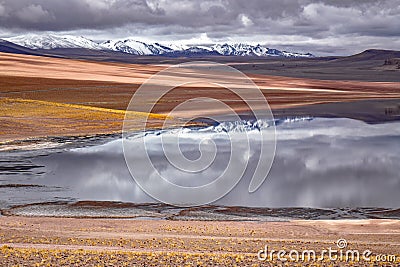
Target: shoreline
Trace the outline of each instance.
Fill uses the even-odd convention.
[[[18,216],[36,218],[65,218],[88,219],[109,219],[144,220],[179,221],[200,221],[221,222],[225,221],[240,222],[279,222],[296,220],[323,221],[331,221],[350,220],[350,221],[375,219],[376,220],[398,220],[400,223],[400,208],[386,207],[353,207],[339,208],[317,207],[302,207],[298,206],[290,207],[263,207],[218,205],[212,204],[193,207],[184,207],[174,206],[158,202],[140,203],[132,202],[110,201],[82,200],[73,200],[69,201],[52,201],[12,205],[0,209],[0,215],[8,217]],[[24,185],[18,184],[18,187],[30,187],[38,185]],[[3,187],[14,187],[17,185],[5,185]]]

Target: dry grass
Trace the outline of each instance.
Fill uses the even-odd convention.
[[[6,266],[100,266],[258,266],[257,260],[253,257],[235,253],[223,253],[219,254],[211,253],[165,252],[133,251],[111,251],[107,250],[95,251],[80,249],[46,249],[24,248],[12,248],[4,245],[0,250],[0,258],[2,262],[6,262]]]
[[[1,101],[0,114],[0,141],[50,136],[87,135],[121,132],[123,115],[132,96],[140,85],[154,74],[167,66],[138,64],[107,63],[0,53],[0,97]],[[400,84],[395,82],[330,81],[251,74],[249,76],[261,89],[273,109],[330,102],[339,102],[365,99],[400,98]],[[166,114],[179,104],[189,99],[200,97],[208,97],[221,100],[237,111],[244,112],[249,109],[245,103],[232,93],[222,88],[213,87],[205,83],[177,88],[161,99],[153,111],[155,113]],[[182,117],[214,115],[222,112],[214,106],[205,104],[202,108],[190,108],[176,115]],[[158,127],[162,124],[157,117],[148,122],[148,127]],[[185,69],[179,69],[179,72],[166,79],[181,79],[181,72]],[[147,102],[138,106],[135,111],[145,110]],[[262,102],[256,108],[265,108]],[[93,107],[105,109],[91,109],[83,107]],[[134,126],[136,117],[132,116]]]
[[[51,102],[27,99],[22,99],[0,98],[0,135],[3,142],[9,140],[31,137],[56,136],[81,135],[89,135],[105,133],[114,133],[121,132],[123,120],[127,111],[105,108],[93,107],[89,106]],[[158,127],[168,117],[164,115],[140,112],[128,111],[129,118],[133,120],[133,124],[141,125],[147,120],[149,126]]]
[[[400,247],[399,221],[386,220],[331,221],[314,221],[268,222],[264,223],[242,222],[153,221],[88,219],[2,217],[0,221],[0,262],[5,266],[80,266],[248,266],[265,266],[257,258],[257,252],[266,245],[271,249],[295,249],[300,251],[314,249],[317,253],[330,247],[335,248],[335,241],[342,237],[347,239],[349,248],[363,251],[367,248],[373,252],[372,262],[336,262],[333,266],[380,266],[382,263],[374,262],[376,254],[397,255],[397,262],[385,262],[387,266],[400,264],[398,252]],[[303,266],[304,263],[283,262],[276,259],[271,263],[286,266]],[[316,262],[314,266],[330,266],[327,257],[324,261]]]

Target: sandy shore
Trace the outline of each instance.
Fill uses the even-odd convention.
[[[324,249],[337,249],[336,240],[344,238],[347,242],[347,249],[363,251],[368,249],[372,251],[371,262],[360,262],[355,264],[368,266],[373,262],[380,264],[377,257],[384,255],[397,255],[396,262],[385,262],[386,267],[400,264],[400,220],[355,220],[321,221],[263,222],[225,222],[134,220],[78,219],[66,218],[10,217],[0,217],[0,262],[5,266],[21,265],[26,266],[65,266],[69,265],[90,266],[158,266],[162,265],[181,266],[269,266],[257,258],[257,253],[267,245],[270,250],[315,250],[317,255]],[[347,266],[351,264],[337,260],[334,266]],[[287,262],[283,262],[275,258],[272,263],[292,266]],[[325,258],[318,266],[329,265],[329,259]],[[306,264],[298,262],[299,266]]]

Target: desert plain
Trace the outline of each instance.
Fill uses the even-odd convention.
[[[169,61],[160,65],[158,59],[140,64],[105,62],[14,54],[0,53],[0,73],[1,83],[0,94],[1,128],[0,141],[5,142],[51,136],[69,136],[120,133],[126,109],[133,95],[142,83],[158,72],[183,60]],[[276,72],[276,67],[267,65],[266,69],[260,74],[262,67],[246,69],[243,62],[236,62],[234,58],[231,62],[221,62],[242,70],[260,89],[275,114],[285,114],[308,113],[303,111],[290,111],[296,107],[321,107],[317,104],[332,103],[357,103],[345,105],[353,111],[344,116],[357,117],[358,100],[374,100],[373,104],[362,107],[364,113],[378,114],[382,120],[397,120],[398,106],[396,100],[400,98],[400,83],[392,73],[387,82],[379,81],[367,81],[373,77],[380,78],[384,71],[372,69],[361,76],[361,80],[339,80],[341,74],[345,79],[348,72],[346,68],[340,73],[332,76],[335,80],[316,79],[281,76],[286,75],[296,76],[307,72],[300,69],[299,73]],[[237,95],[224,88],[207,84],[207,79],[203,79],[203,84],[199,83],[178,87],[162,97],[157,103],[147,123],[149,127],[160,127],[165,117],[178,104],[195,97],[207,97],[220,100],[232,107],[235,111],[245,113],[249,107]],[[202,110],[197,109],[187,110],[175,118],[176,124],[180,124],[180,118],[202,116],[219,113],[213,106],[205,106]],[[140,106],[132,112],[138,112],[136,116],[128,117],[136,119],[140,122],[147,119],[147,114],[140,114]],[[329,116],[334,116],[343,110],[342,106],[328,107]],[[184,71],[178,70],[183,72],[164,79],[179,79],[179,75],[185,75]],[[386,104],[376,103],[376,100],[395,100]],[[242,86],[243,82],[236,84],[233,80],[229,86]],[[263,74],[271,68],[274,75]],[[257,62],[246,65],[264,66]],[[213,57],[210,61],[219,61]],[[262,109],[266,107],[261,105],[257,107]],[[395,110],[389,114],[387,110]],[[316,65],[326,64],[320,62]],[[391,71],[398,73],[397,69]],[[339,71],[341,67],[335,67]]]
[[[398,266],[400,259],[397,253],[400,247],[399,240],[400,233],[399,220],[360,220],[271,222],[175,221],[95,219],[19,217],[1,217],[0,222],[0,261],[5,266],[350,266]],[[297,250],[301,255],[303,251],[314,250],[319,259],[322,250],[339,250],[336,242],[341,239],[345,239],[348,245],[342,251],[357,250],[361,255],[366,249],[371,251],[370,260],[338,260],[330,260],[327,253],[321,260],[295,260],[291,261],[279,260],[276,254],[266,260],[260,260],[258,254],[267,246],[269,251],[289,250]]]
[[[375,258],[370,262],[331,262],[325,257],[322,262],[311,263],[311,266],[398,266],[400,262],[400,224],[398,220],[358,220],[261,222],[141,220],[0,216],[0,265],[5,266],[233,266],[305,266],[305,262],[259,261],[256,253],[267,245],[273,249],[298,250],[335,248],[337,240],[345,238],[350,249],[371,250]],[[161,127],[164,120],[172,120],[177,126],[188,117],[220,113],[210,107],[205,110],[188,110],[177,117],[168,117],[169,112],[178,104],[188,99],[205,96],[222,100],[239,112],[245,113],[248,108],[237,96],[222,88],[205,84],[179,87],[170,94],[164,96],[151,113],[143,113],[140,109],[126,111],[131,97],[144,81],[167,67],[183,60],[135,59],[135,63],[109,62],[87,59],[75,59],[0,53],[0,142],[3,147],[41,140],[52,137],[91,136],[110,134],[120,134],[126,112],[133,112],[133,118],[139,123],[146,121],[148,126],[154,128]],[[364,71],[357,67],[351,68],[355,61],[340,61],[328,68],[317,67],[324,65],[324,61],[265,61],[245,62],[241,59],[214,59],[242,70],[259,88],[269,103],[274,114],[278,116],[314,115],[351,117],[375,123],[380,120],[397,120],[399,115],[400,83],[398,70],[385,70],[380,64],[369,67]],[[377,255],[396,256],[393,261],[378,262]],[[354,71],[355,78],[351,79],[347,67]],[[322,69],[326,72],[314,73],[314,69]],[[388,71],[388,78],[379,78]]]

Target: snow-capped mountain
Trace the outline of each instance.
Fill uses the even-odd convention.
[[[234,55],[237,56],[260,56],[268,54],[268,48],[263,47],[260,45],[255,46],[247,44],[239,43],[237,44],[221,44],[223,45],[218,44],[213,46],[213,49],[223,55],[230,56]]]
[[[222,55],[231,56],[283,56],[282,52],[278,50],[274,49],[270,49],[262,46],[258,44],[259,45],[252,45],[240,43],[236,44],[218,44],[213,46],[212,48],[216,51]]]
[[[149,44],[139,41],[131,39],[127,39],[123,40],[109,40],[99,44],[103,49],[117,51],[137,55],[160,55],[172,52],[176,50],[171,47],[157,43]]]
[[[305,54],[299,53],[282,51],[275,49],[268,48],[259,44],[257,45],[243,44],[245,43],[229,44],[199,45],[190,46],[173,44],[147,43],[136,40],[131,38],[119,40],[110,40],[103,42],[96,42],[81,36],[36,35],[26,35],[4,39],[10,42],[32,49],[45,49],[68,48],[84,48],[94,50],[114,51],[136,55],[152,55],[175,56],[205,56],[209,55],[230,56],[251,56],[262,57],[267,56],[290,57],[314,57],[309,53]]]
[[[81,36],[72,36],[68,35],[66,36],[50,35],[52,34],[44,35],[36,35],[32,34],[30,35],[19,36],[8,38],[3,38],[6,40],[15,44],[32,49],[45,49],[68,48],[83,48],[97,50],[102,50],[103,48],[97,43],[91,40]]]
[[[313,54],[309,53],[300,53],[292,52],[282,51],[283,56],[286,57],[305,57],[309,58],[316,57]]]

